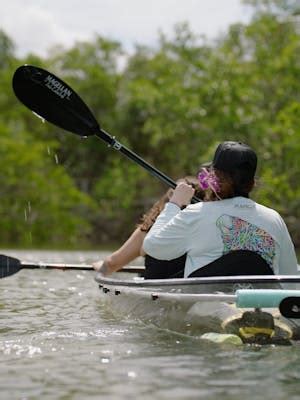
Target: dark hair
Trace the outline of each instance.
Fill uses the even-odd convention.
[[[251,147],[246,144],[241,142],[231,141],[226,141],[219,144],[216,150],[212,163],[213,168],[232,174],[236,171],[239,171],[239,180],[243,179],[249,181],[254,179],[255,174],[257,166],[257,156],[255,152]]]
[[[143,232],[148,232],[156,220],[156,219],[163,209],[165,205],[169,200],[172,194],[173,189],[169,189],[158,201],[154,203],[152,207],[145,213],[141,219],[141,222],[137,225]],[[195,196],[200,199],[204,199],[204,191],[200,187],[197,178],[191,176],[187,176],[179,179],[175,182],[179,183],[183,181],[192,186],[195,190]]]
[[[249,194],[254,187],[255,179],[255,174],[257,166],[257,156],[254,150],[248,145],[244,143],[235,141],[224,141],[217,146],[212,162],[207,165],[206,168],[212,169],[218,179],[220,188],[216,194],[211,188],[207,189],[205,194],[204,201],[211,201],[236,197],[236,196],[249,197]]]
[[[220,188],[217,194],[210,189],[207,190],[204,199],[206,201],[211,201],[230,198],[237,197],[235,196],[249,197],[249,194],[253,188],[254,184],[254,180],[253,177],[247,176],[243,170],[237,170],[233,172],[227,172],[216,169],[213,169],[218,179]]]

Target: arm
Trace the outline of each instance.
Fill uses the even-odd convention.
[[[129,263],[133,260],[139,256],[143,255],[142,250],[142,244],[145,237],[146,233],[137,228],[123,245],[117,250],[103,260],[101,260],[93,264],[94,269],[99,272],[106,276],[120,269],[125,265]]]
[[[299,274],[297,266],[297,259],[294,246],[287,228],[285,222],[281,218],[282,224],[282,242],[280,246],[279,270],[278,273],[282,275],[297,275]]]
[[[176,188],[168,203],[166,205],[163,211],[159,216],[147,235],[143,244],[143,248],[146,253],[155,258],[165,260],[176,258],[184,254],[187,250],[189,242],[189,237],[188,233],[189,227],[186,212],[180,212],[182,206],[189,203],[194,193],[194,189],[190,186],[184,183],[180,183]]]

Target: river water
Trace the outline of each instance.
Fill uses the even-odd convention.
[[[300,395],[300,345],[286,346],[261,346],[217,344],[148,326],[134,319],[116,319],[101,302],[93,271],[23,270],[17,274],[0,281],[0,313],[1,317],[0,332],[0,400],[51,399],[59,400],[106,399],[212,399],[233,400],[237,399],[296,400]],[[2,250],[1,253],[32,261],[59,262],[91,262],[103,254],[88,252],[23,252]]]

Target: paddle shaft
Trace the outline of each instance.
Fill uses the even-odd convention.
[[[108,145],[121,153],[131,160],[133,161],[145,169],[153,176],[157,178],[169,186],[174,189],[177,185],[177,183],[169,177],[154,167],[143,159],[138,155],[129,149],[124,146],[113,137],[105,131],[99,127],[99,131],[94,134],[99,138],[105,141]],[[196,203],[202,201],[195,196],[193,196],[190,203]]]
[[[22,269],[49,269],[72,270],[94,270],[93,266],[88,264],[78,264],[56,263],[34,262],[19,261],[19,259],[9,256],[4,255],[0,255],[0,279],[13,275],[20,271]],[[120,272],[141,273],[144,271],[144,267],[140,266],[128,266],[123,268]]]
[[[95,271],[92,265],[88,264],[77,264],[59,263],[55,263],[33,262],[29,262],[21,261],[20,269],[49,269],[72,270],[91,270]],[[116,272],[122,272],[139,273],[144,271],[144,267],[142,266],[127,266]]]
[[[177,186],[176,182],[160,171],[147,162],[134,152],[127,148],[106,132],[103,129],[99,128],[99,132],[95,133],[97,137],[105,141],[108,145],[121,153],[145,169],[152,175],[158,178],[169,186],[173,188]],[[195,196],[195,202],[200,201]]]

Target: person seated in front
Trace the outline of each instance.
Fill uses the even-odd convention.
[[[165,205],[169,200],[174,190],[170,188],[143,216],[141,221],[126,241],[122,246],[102,260],[93,263],[94,269],[103,276],[108,276],[117,271],[122,270],[123,266],[128,264],[140,256],[144,257],[145,270],[142,276],[146,279],[160,279],[181,278],[183,277],[186,258],[186,253],[178,258],[170,260],[158,260],[146,254],[142,250],[143,241],[147,233],[151,228],[157,217],[163,209]],[[205,192],[200,188],[199,183],[197,178],[193,176],[186,176],[177,180],[177,184],[181,182],[189,183],[195,190],[195,196],[202,200]]]
[[[170,199],[146,236],[143,243],[143,249],[145,253],[157,259],[168,260],[187,254],[184,273],[184,277],[227,275],[267,275],[271,274],[294,275],[298,274],[295,250],[287,228],[282,218],[277,212],[250,199],[249,194],[254,186],[257,163],[257,156],[254,150],[244,143],[231,141],[227,141],[220,144],[217,148],[210,168],[202,170],[199,176],[200,183],[206,191],[204,201],[187,206],[184,210],[181,209],[184,204],[189,204],[194,192],[193,187],[183,182],[176,187]]]

